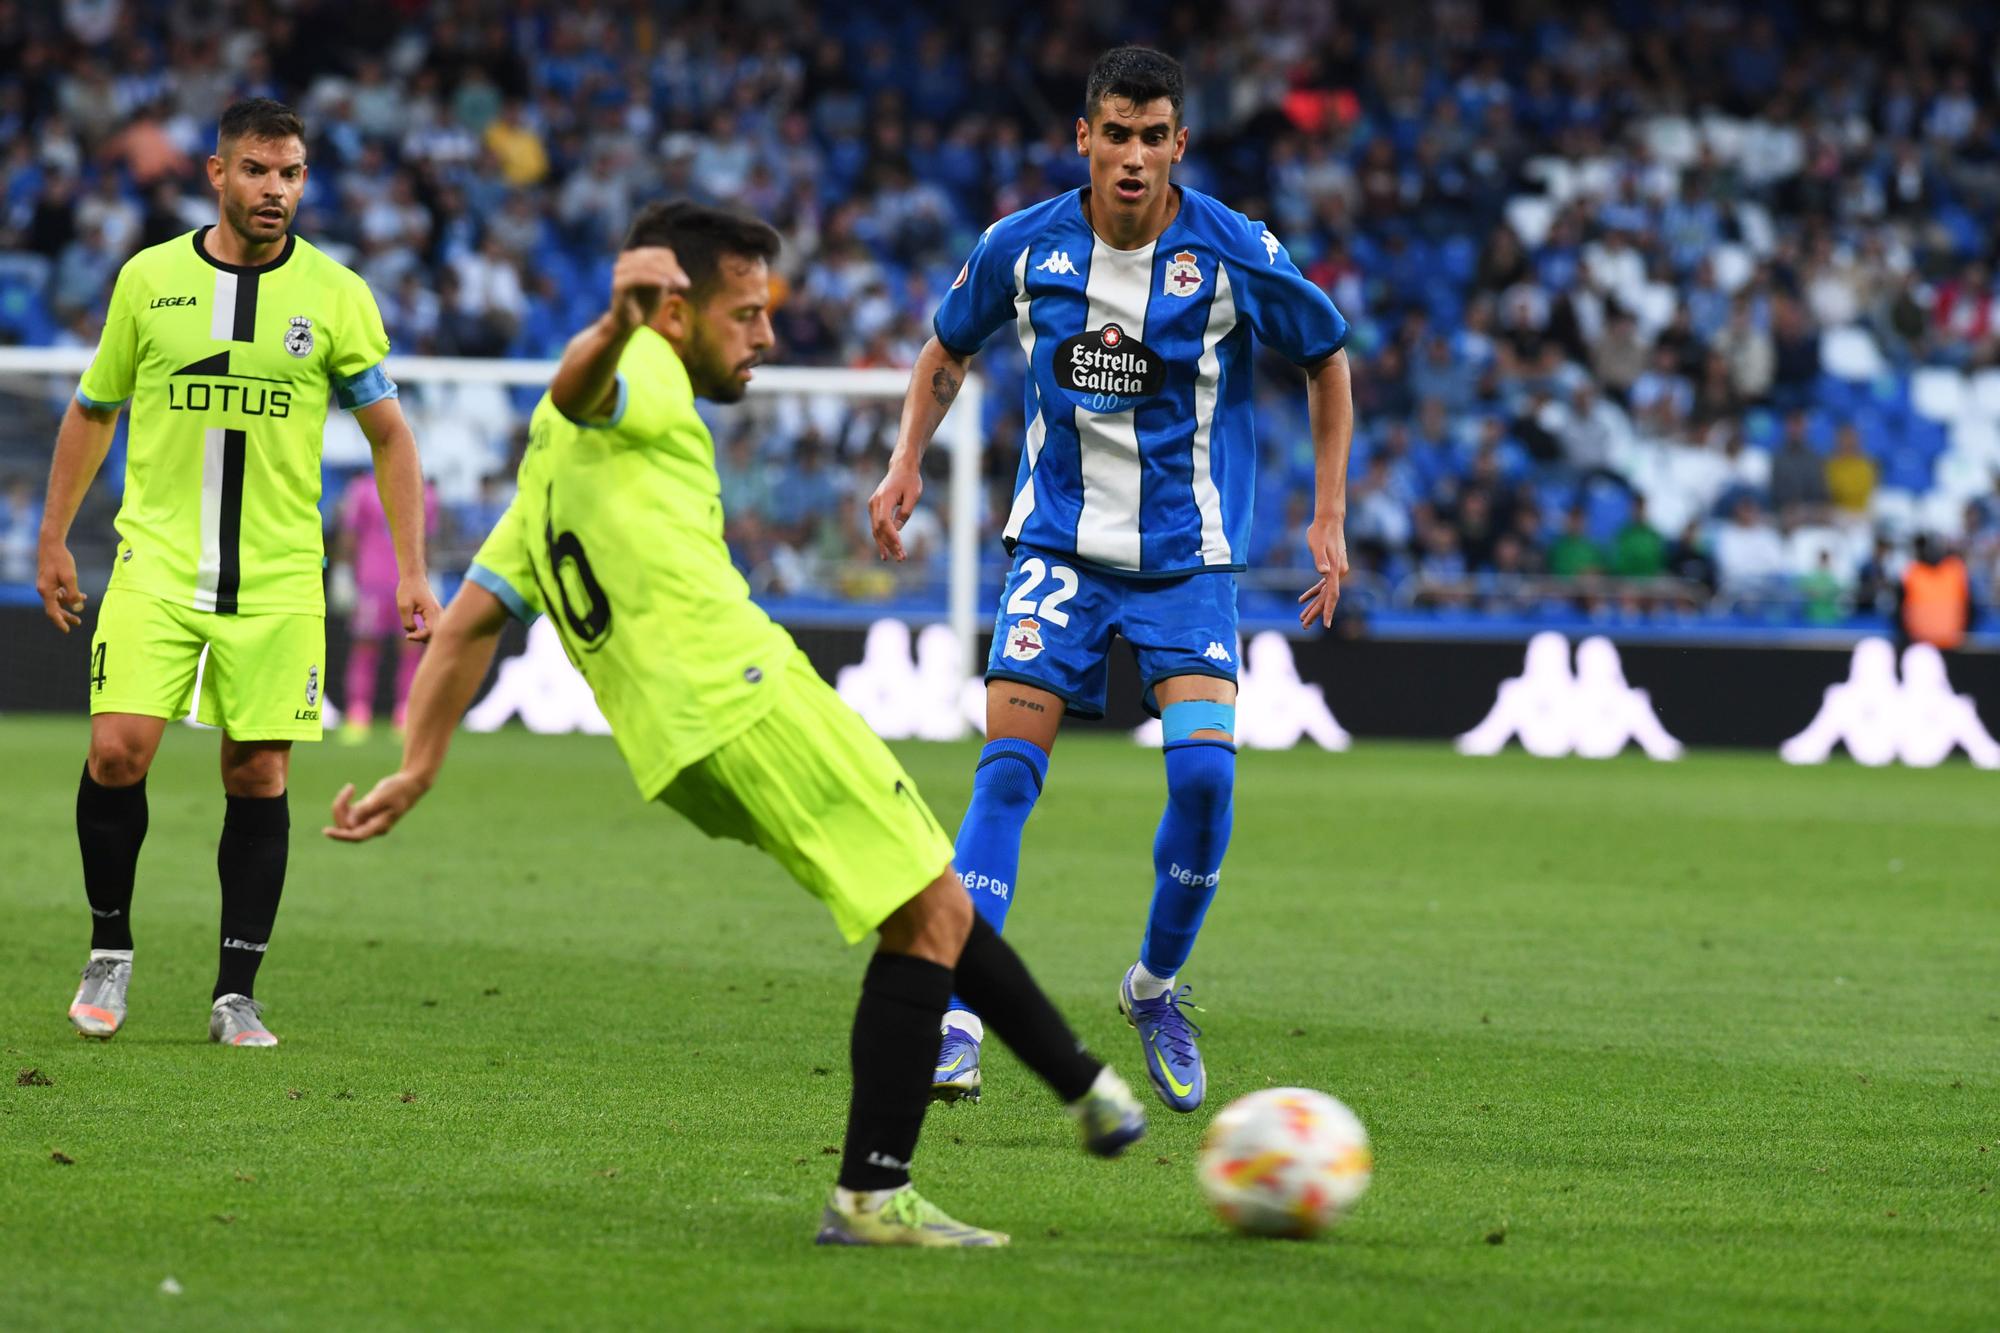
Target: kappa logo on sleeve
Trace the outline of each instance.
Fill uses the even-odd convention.
[[[1270,230],[1264,229],[1260,239],[1267,252],[1267,264],[1275,264],[1275,260],[1283,250],[1283,245]]]

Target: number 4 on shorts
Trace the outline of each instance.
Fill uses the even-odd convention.
[[[92,658],[92,674],[90,679],[95,691],[101,693],[104,689],[106,677],[106,668],[105,668],[108,644],[101,642],[95,646]]]

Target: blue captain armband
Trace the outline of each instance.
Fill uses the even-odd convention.
[[[343,378],[335,377],[333,385],[337,405],[344,410],[353,411],[386,398],[399,397],[399,387],[387,375],[380,363],[353,376]]]
[[[467,570],[465,579],[488,592],[501,602],[515,618],[525,624],[531,624],[539,617],[539,613],[530,608],[523,597],[504,577],[475,562]]]

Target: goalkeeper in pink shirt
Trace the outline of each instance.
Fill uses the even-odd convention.
[[[423,646],[405,637],[395,595],[397,569],[388,520],[370,476],[361,473],[348,484],[339,505],[328,608],[348,615],[350,643],[343,690],[342,742],[358,743],[366,739],[372,727],[375,695],[384,645],[393,644],[397,663],[392,721],[399,733],[403,728],[407,698]],[[439,506],[434,488],[426,481],[424,491],[426,538],[436,536]]]

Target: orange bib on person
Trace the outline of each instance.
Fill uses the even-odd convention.
[[[1946,650],[1957,648],[1963,643],[1967,629],[1968,579],[1966,568],[1958,556],[1950,556],[1934,565],[1912,562],[1904,573],[1904,617],[1906,631],[1912,639]]]

